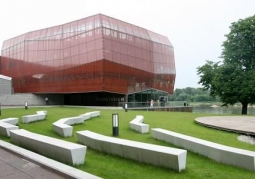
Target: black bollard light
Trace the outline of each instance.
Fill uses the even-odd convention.
[[[119,134],[119,118],[118,114],[112,114],[112,135],[114,136],[118,136]]]
[[[25,108],[27,111],[28,107],[28,102],[25,102]]]

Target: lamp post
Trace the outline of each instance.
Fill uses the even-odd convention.
[[[25,104],[25,108],[27,111],[28,107],[28,102],[26,100]]]
[[[125,112],[129,111],[128,110],[128,105],[129,104],[125,103]]]
[[[112,128],[113,126],[112,130],[113,136],[118,136],[119,134],[119,118],[118,114],[112,114]]]
[[[1,115],[1,102],[0,104],[0,117]]]

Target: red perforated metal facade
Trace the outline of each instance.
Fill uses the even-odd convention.
[[[8,40],[4,41],[2,48],[1,69],[2,74],[13,78],[13,85],[15,92],[24,93],[76,93],[99,92],[106,92],[122,94],[126,94],[150,88],[161,90],[169,93],[173,93],[175,77],[175,64],[173,47],[167,37],[158,34],[140,27],[107,16],[100,14],[99,14],[61,25],[30,32]]]

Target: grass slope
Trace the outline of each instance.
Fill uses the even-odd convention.
[[[2,109],[2,115],[0,119],[11,117],[19,117],[19,128],[33,132],[53,137],[72,142],[77,143],[77,137],[74,131],[89,130],[108,136],[112,135],[112,113],[118,113],[120,122],[119,131],[119,138],[127,139],[171,147],[175,147],[170,144],[156,140],[151,137],[151,133],[145,134],[141,134],[131,130],[128,123],[138,115],[144,115],[144,122],[150,125],[150,128],[162,128],[199,138],[226,145],[240,148],[255,151],[255,146],[237,140],[237,134],[217,130],[204,127],[199,125],[194,122],[195,118],[203,116],[210,116],[211,114],[192,113],[170,112],[137,111],[111,110],[101,110],[101,116],[84,122],[84,124],[76,125],[74,127],[73,136],[69,138],[64,138],[53,132],[52,123],[63,117],[71,117],[95,110],[78,107],[37,107],[26,110],[24,108],[8,109]],[[84,165],[77,166],[78,169],[88,172],[106,179],[118,178],[119,179],[156,179],[169,179],[167,178],[176,179],[192,178],[201,179],[207,178],[216,179],[220,178],[229,179],[241,179],[254,178],[254,172],[249,171],[235,167],[218,163],[204,157],[188,151],[186,170],[180,173],[164,168],[157,167],[129,160],[95,151],[91,149],[87,149],[86,160]],[[23,124],[21,120],[21,116],[29,114],[34,114],[38,110],[47,110],[48,114],[46,120],[27,124]],[[10,142],[10,139],[0,135],[0,139]]]

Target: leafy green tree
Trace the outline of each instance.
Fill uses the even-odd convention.
[[[181,93],[178,97],[178,99],[177,97],[178,101],[187,101],[188,97],[189,96],[185,93]]]
[[[188,95],[192,95],[194,91],[193,88],[189,87],[187,87],[186,90],[185,90]]]
[[[175,89],[174,93],[177,97],[178,96],[184,91],[181,89],[177,89],[179,88]]]
[[[230,34],[225,35],[227,39],[223,42],[223,48],[222,55],[223,61],[215,63],[211,61],[207,61],[205,65],[197,68],[198,75],[200,76],[199,84],[202,84],[203,89],[209,90],[211,95],[215,97],[218,96],[220,100],[225,106],[234,104],[238,102],[242,103],[242,114],[247,114],[247,110],[248,104],[255,104],[255,14],[254,16],[243,19],[240,20],[231,24],[230,29]]]
[[[187,87],[186,88],[180,89],[175,89],[175,90],[172,96],[171,94],[168,99],[171,101],[186,101],[195,102],[216,101],[216,99],[210,96],[209,91],[203,91],[203,90],[199,88],[195,88]]]

